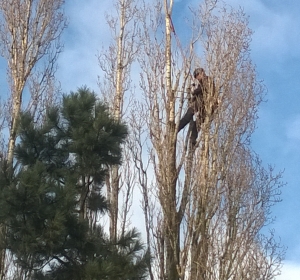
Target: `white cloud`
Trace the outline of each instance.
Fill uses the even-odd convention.
[[[299,160],[300,150],[300,116],[299,114],[295,115],[295,114],[286,118],[286,120],[283,120],[283,130],[282,134],[283,138],[282,137],[283,141],[281,144],[281,148],[280,148],[282,155],[288,158],[289,160],[290,165],[294,161],[296,165]],[[294,167],[289,167],[292,168]]]
[[[293,121],[289,121],[286,130],[286,135],[288,139],[298,141],[300,140],[300,115],[296,115],[295,117],[294,115],[294,119]]]
[[[96,55],[101,49],[103,45],[107,45],[111,38],[110,32],[105,20],[105,13],[116,13],[115,9],[111,1],[88,0],[84,5],[81,0],[73,0],[71,4],[67,4],[66,11],[69,18],[69,27],[65,32],[65,49],[59,60],[60,68],[58,78],[62,81],[62,86],[64,90],[71,90],[76,86],[86,84],[96,89],[96,84],[97,76],[100,72]],[[291,47],[298,48],[297,36],[290,35],[290,26],[297,26],[292,22],[297,19],[283,12],[279,13],[274,11],[269,8],[260,1],[254,0],[250,2],[246,1],[242,5],[246,13],[251,15],[250,20],[250,24],[255,30],[253,37],[252,48],[254,53],[265,59],[272,57],[272,62],[284,59],[285,55]],[[228,0],[228,4],[237,7],[241,5],[239,0]],[[197,5],[194,1],[188,1]],[[77,84],[74,83],[74,76]],[[264,55],[268,52],[268,56]]]
[[[104,1],[92,0],[82,4],[82,1],[76,0],[66,6],[66,14],[69,20],[69,25],[63,34],[63,38],[65,45],[64,52],[60,55],[58,63],[59,65],[57,76],[61,83],[63,92],[75,91],[79,87],[86,85],[97,92],[97,77],[100,71],[97,55],[104,45],[108,43],[111,37],[110,32],[105,20],[105,12],[108,12],[113,9],[112,3],[109,1]]]
[[[255,32],[253,36],[253,46],[261,52],[268,52],[270,57],[271,56],[276,60],[282,58],[284,55],[288,53],[290,48],[292,47],[291,43],[291,39],[289,35],[290,31],[290,27],[293,26],[293,19],[289,16],[285,14],[274,14],[269,11],[265,13],[260,13],[259,18],[256,24]]]
[[[276,277],[276,280],[299,280],[300,278],[300,263],[290,262],[291,261],[286,261],[282,269],[282,273],[280,276]]]
[[[299,43],[300,29],[295,27],[299,26],[299,20],[298,13],[294,12],[299,10],[299,3],[295,1],[289,1],[289,4],[285,5],[272,1],[255,0],[249,1],[245,1],[241,4],[241,0],[227,0],[226,3],[236,8],[241,7],[249,17],[249,24],[254,32],[251,45],[252,52],[258,62],[264,65],[272,65],[269,70],[282,71],[282,64],[290,53],[300,56],[299,49]]]

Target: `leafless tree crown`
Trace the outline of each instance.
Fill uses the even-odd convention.
[[[241,9],[235,10],[217,1],[206,0],[201,3],[199,9],[192,9],[191,44],[179,44],[172,20],[173,1],[157,1],[148,9],[142,11],[141,53],[138,57],[141,69],[139,85],[145,101],[139,103],[135,110],[133,119],[142,119],[146,122],[134,122],[134,128],[136,145],[133,155],[140,175],[139,180],[143,196],[142,206],[144,210],[147,232],[147,242],[156,257],[154,261],[152,279],[234,279],[272,279],[279,273],[283,252],[280,247],[274,240],[274,236],[264,237],[260,234],[261,228],[270,222],[270,208],[279,198],[281,184],[280,180],[281,174],[273,174],[273,169],[265,169],[249,145],[251,135],[254,131],[258,107],[264,95],[264,86],[257,78],[255,68],[250,59],[250,44],[252,32],[249,28],[247,17]],[[205,111],[204,119],[199,120],[199,115],[195,114],[198,136],[194,144],[191,140],[191,126],[178,133],[178,124],[189,104],[188,100],[192,89],[192,67],[202,67],[213,82],[204,93],[203,104]],[[273,250],[265,250],[267,243]]]
[[[7,102],[9,111],[7,115],[7,119],[9,130],[8,159],[11,163],[15,142],[17,126],[17,121],[23,101],[22,102],[25,86],[29,85],[30,95],[28,106],[35,112],[41,107],[52,100],[52,96],[46,95],[49,93],[53,94],[54,81],[55,63],[57,56],[62,51],[62,46],[59,39],[62,32],[66,25],[66,21],[62,11],[63,0],[45,1],[47,0],[3,0],[0,4],[0,28],[1,54],[7,61],[8,66],[7,70],[9,83],[9,88],[11,95],[10,100]]]

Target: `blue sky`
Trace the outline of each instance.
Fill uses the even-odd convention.
[[[299,170],[300,156],[300,90],[300,46],[300,0],[225,0],[225,2],[235,7],[242,6],[249,17],[249,24],[254,32],[251,47],[251,54],[259,76],[264,82],[268,90],[265,102],[260,107],[257,129],[253,136],[252,147],[259,155],[265,165],[272,164],[278,172],[284,169],[283,180],[287,184],[282,190],[282,202],[273,207],[273,213],[276,217],[276,221],[272,226],[276,231],[276,236],[281,238],[281,243],[288,247],[283,269],[283,273],[277,280],[300,280],[300,220],[298,216],[300,209],[300,174]],[[71,0],[66,6],[66,13],[69,19],[69,26],[63,37],[65,48],[59,59],[59,68],[57,75],[64,92],[73,91],[84,84],[97,91],[97,77],[100,73],[97,58],[97,53],[108,44],[111,37],[104,18],[104,11],[114,10],[110,0]],[[183,18],[188,6],[196,5],[201,1],[189,0],[178,0],[174,3],[177,15]],[[0,88],[5,88],[5,66],[0,59]],[[180,29],[181,23],[173,19],[176,30]]]
[[[286,259],[300,263],[300,234],[299,230],[300,222],[298,216],[300,208],[299,198],[300,192],[299,186],[300,180],[299,170],[300,156],[300,110],[299,106],[300,98],[299,92],[300,86],[299,74],[300,70],[300,53],[299,44],[300,34],[299,30],[300,22],[298,15],[300,11],[300,1],[286,1],[251,1],[251,4],[245,4],[245,11],[250,17],[250,27],[255,31],[251,47],[253,60],[256,65],[259,76],[263,80],[268,90],[267,95],[267,101],[261,105],[259,113],[258,127],[253,137],[253,148],[258,153],[265,164],[273,164],[277,170],[284,170],[283,181],[287,182],[287,186],[283,188],[282,202],[275,206],[273,211],[277,218],[274,227],[277,233],[282,239],[282,243],[288,246]],[[230,1],[235,4],[239,1]]]

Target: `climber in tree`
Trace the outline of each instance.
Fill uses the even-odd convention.
[[[212,78],[207,76],[203,68],[196,68],[193,74],[194,78],[198,80],[198,85],[192,93],[192,96],[189,101],[190,104],[188,109],[184,116],[180,120],[178,128],[178,133],[182,129],[189,123],[193,120],[193,116],[197,113],[196,121],[194,121],[190,124],[192,125],[191,129],[192,133],[191,138],[192,136],[192,142],[196,143],[195,142],[198,134],[197,126],[199,128],[204,121],[209,109],[210,104],[206,104],[206,100],[209,100],[208,96],[215,98],[211,106],[211,114],[213,114],[217,107],[219,102],[215,94],[215,86]]]

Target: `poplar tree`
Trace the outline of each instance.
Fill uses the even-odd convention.
[[[108,104],[116,121],[124,120],[128,115],[126,109],[132,98],[129,93],[133,90],[131,78],[131,68],[138,50],[139,43],[136,39],[138,32],[138,19],[137,21],[138,6],[137,2],[133,0],[114,0],[113,4],[115,8],[115,15],[106,15],[106,21],[112,35],[111,42],[106,50],[101,52],[99,56],[99,63],[103,76],[99,81],[101,93]],[[127,158],[122,166],[112,165],[106,179],[107,198],[111,206],[109,213],[110,218],[109,223],[110,238],[113,240],[122,235],[130,223],[130,209],[132,204],[132,200],[134,185],[134,170],[129,151],[128,143],[125,143],[123,156]],[[129,127],[130,130],[130,123],[128,123]]]

